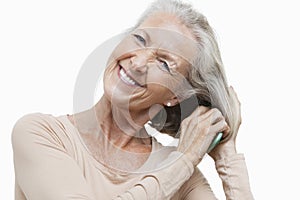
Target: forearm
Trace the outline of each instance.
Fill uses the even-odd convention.
[[[161,163],[158,170],[152,173],[150,173],[144,176],[139,183],[138,183],[132,188],[124,193],[120,195],[115,199],[119,200],[123,200],[127,199],[130,200],[139,199],[160,200],[170,199],[179,189],[191,176],[194,170],[194,167],[191,162],[184,155],[179,152],[174,152],[162,163]]]
[[[219,175],[222,181],[223,186],[226,197],[227,200],[236,200],[241,199],[246,200],[250,200],[254,199],[252,194],[251,192],[249,180],[248,173],[245,161],[243,154],[239,154],[235,153],[236,154],[232,154],[228,157],[225,157],[221,158],[215,162],[216,168]]]

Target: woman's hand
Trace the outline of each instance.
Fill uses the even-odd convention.
[[[236,138],[241,122],[242,122],[241,117],[241,107],[236,93],[232,87],[230,87],[228,88],[230,97],[232,101],[232,105],[233,107],[232,111],[236,112],[235,115],[237,118],[236,122],[234,126],[235,127],[230,127],[232,132],[229,139],[226,142],[218,144],[209,154],[215,161],[223,158],[228,157],[231,155],[236,154]]]
[[[219,110],[215,108],[211,109],[203,106],[200,106],[188,117],[181,122],[181,133],[177,150],[185,154],[192,162],[194,166],[198,165],[202,158],[203,158],[216,134],[220,132],[229,133],[229,128],[224,118]]]

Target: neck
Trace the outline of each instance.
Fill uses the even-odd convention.
[[[129,113],[128,109],[123,109],[113,105],[104,95],[94,107],[94,111],[97,118],[98,124],[103,132],[103,133],[108,139],[110,143],[111,141],[115,145],[121,148],[127,148],[130,144],[137,143],[149,144],[151,142],[147,133],[144,128],[144,124],[149,120],[143,112],[137,113]]]

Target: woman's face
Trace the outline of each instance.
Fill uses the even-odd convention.
[[[137,112],[147,110],[154,105],[166,105],[170,102],[172,107],[180,101],[178,95],[182,89],[190,67],[190,62],[193,58],[197,49],[196,43],[187,27],[183,25],[172,15],[164,13],[159,13],[152,16],[148,17],[140,26],[123,39],[113,52],[110,58],[109,64],[105,72],[104,79],[104,91],[106,96],[111,100],[112,104],[121,107]]]

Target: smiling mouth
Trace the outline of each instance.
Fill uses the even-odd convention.
[[[140,84],[130,76],[126,73],[125,69],[120,65],[119,64],[119,69],[118,74],[121,80],[128,85],[133,86],[135,86],[144,87]]]

